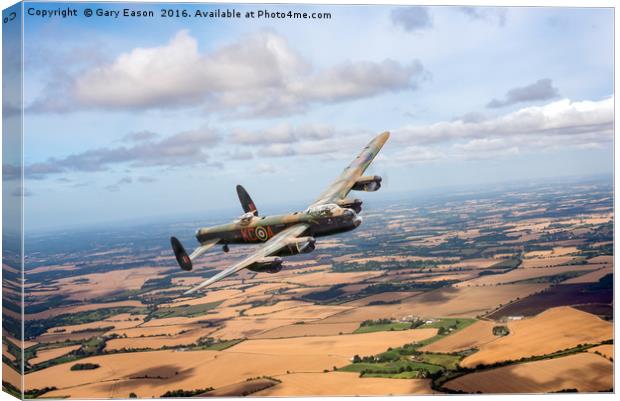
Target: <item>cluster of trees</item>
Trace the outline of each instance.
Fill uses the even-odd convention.
[[[494,326],[492,330],[493,330],[493,335],[498,336],[505,336],[509,334],[510,332],[507,326]]]
[[[392,322],[392,320],[384,318],[383,319],[371,320],[366,320],[361,323],[360,327],[372,326],[377,325],[391,324]]]
[[[181,389],[168,391],[159,397],[163,398],[174,398],[187,397],[191,397],[210,391],[214,389],[213,387],[207,387],[209,388],[190,390],[183,390]]]
[[[46,393],[58,389],[55,387],[45,387],[41,389],[34,389],[25,391],[24,394],[25,398],[38,398],[44,394]],[[3,384],[4,386],[4,381]]]
[[[89,370],[93,370],[99,368],[100,366],[99,364],[89,363],[79,363],[74,365],[69,369],[72,371]]]
[[[400,374],[406,372],[416,372],[416,378],[436,378],[442,374],[442,369],[432,374],[428,369],[422,368],[415,368],[410,365],[406,366],[402,366],[397,369],[364,369],[360,371],[359,377],[363,377],[368,374],[378,374],[393,375]]]

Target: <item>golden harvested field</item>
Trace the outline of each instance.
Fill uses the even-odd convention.
[[[564,284],[589,283],[597,282],[603,277],[609,274],[613,273],[613,266],[609,265],[605,265],[605,267],[591,272],[578,277],[571,278],[562,282]]]
[[[452,280],[458,280],[463,281],[471,279],[478,276],[475,272],[473,273],[469,272],[467,273],[441,274],[437,275],[433,274],[434,275],[427,275],[423,277],[418,278],[412,281],[423,283]]]
[[[599,342],[613,338],[613,325],[591,314],[569,307],[559,307],[547,310],[532,318],[507,323],[510,334],[497,340],[481,346],[479,351],[467,357],[461,361],[461,366],[468,367],[474,367],[480,364],[490,364],[501,361],[510,360],[515,360],[525,357],[548,354],[562,349],[574,347],[578,344]]]
[[[206,392],[197,396],[200,397],[240,397],[249,394],[253,394],[268,387],[273,386],[279,382],[265,378],[257,378],[220,387],[217,389]]]
[[[263,306],[253,308],[246,310],[245,314],[249,316],[270,314],[271,313],[296,307],[313,305],[311,303],[300,301],[296,301],[293,300],[289,301],[285,301],[279,302],[273,305]]]
[[[465,328],[440,340],[421,348],[422,351],[433,352],[440,352],[444,353],[457,352],[467,349],[476,347],[477,348],[485,344],[489,343],[498,339],[500,337],[493,335],[492,329],[496,324],[490,321],[480,320]]]
[[[56,264],[58,265],[50,265],[42,266],[32,269],[30,269],[26,271],[26,275],[34,274],[51,271],[60,271],[62,270],[67,271],[71,271],[76,269],[75,265],[71,264],[66,264],[60,265]]]
[[[519,267],[520,268],[543,268],[557,266],[561,265],[565,265],[572,261],[575,258],[571,256],[561,256],[559,257],[552,257],[540,258],[524,259]]]
[[[598,263],[609,264],[613,265],[613,256],[609,255],[605,255],[603,256],[599,256],[592,258],[588,260],[588,263]]]
[[[138,349],[142,348],[159,349],[165,346],[171,346],[190,345],[195,343],[200,338],[208,335],[215,330],[212,328],[195,328],[181,334],[150,337],[134,337],[113,339],[106,342],[105,351],[125,349]]]
[[[222,328],[218,329],[209,335],[215,338],[227,340],[234,339],[251,337],[274,328],[295,323],[295,320],[291,319],[272,319],[269,317],[240,317],[235,319],[229,320],[224,323]]]
[[[508,283],[542,277],[546,277],[569,272],[585,272],[598,269],[603,265],[572,265],[570,266],[560,266],[544,268],[518,268],[502,274],[497,274],[479,277],[468,281],[465,281],[455,284],[456,287],[460,287],[488,285],[492,285]]]
[[[321,272],[302,274],[297,274],[296,276],[288,278],[286,282],[315,286],[328,285],[330,286],[340,284],[348,284],[361,281],[379,276],[383,274],[383,271],[367,271],[363,272],[349,272],[343,273]]]
[[[112,330],[106,334],[116,334],[120,336],[135,337],[162,336],[170,336],[178,334],[182,331],[185,331],[201,327],[201,325],[196,323],[191,324],[166,325],[160,326],[145,326]]]
[[[179,352],[165,350],[149,352],[115,354],[85,358],[80,362],[100,364],[101,368],[85,371],[70,371],[71,363],[54,366],[44,370],[31,373],[26,376],[26,387],[30,389],[56,386],[59,390],[47,393],[47,397],[58,398],[68,394],[75,398],[127,398],[130,392],[134,392],[140,397],[157,397],[172,389],[198,389],[211,386],[215,388],[241,382],[253,377],[285,375],[287,371],[294,372],[319,372],[349,363],[348,358],[332,355],[298,355],[293,358],[287,355],[253,354],[211,351],[197,351]]]
[[[562,256],[575,253],[579,251],[577,247],[554,247],[553,249],[547,250],[543,250],[527,252],[524,256],[526,258],[536,258],[553,257]]]
[[[580,353],[565,357],[518,364],[466,375],[445,383],[445,387],[470,393],[480,392],[485,393],[545,393],[559,391],[565,389],[576,389],[582,392],[590,392],[607,391],[613,387],[613,364],[605,359],[591,353]]]
[[[597,352],[603,355],[604,357],[609,359],[614,357],[614,348],[613,344],[604,344],[588,349],[588,352],[592,352],[593,353]]]
[[[307,305],[309,306],[296,307],[273,313],[269,315],[269,319],[283,319],[290,320],[288,319],[303,320],[315,320],[322,319],[335,314],[351,309],[350,307],[333,305]]]
[[[430,387],[430,380],[422,379],[413,379],[409,380],[382,378],[359,378],[357,373],[345,372],[331,372],[327,373],[300,373],[277,376],[283,382],[252,395],[257,396],[294,396],[363,396],[423,394],[429,394],[433,393]]]
[[[70,313],[75,313],[99,309],[127,306],[134,307],[140,307],[144,306],[140,301],[128,300],[129,301],[124,301],[105,303],[88,303],[77,305],[50,309],[41,312],[25,315],[26,320],[39,320]]]
[[[47,361],[64,355],[72,351],[80,348],[80,345],[69,346],[42,350],[37,350],[36,357],[28,360],[29,364],[33,365]]]
[[[481,287],[459,288],[453,286],[445,287],[418,295],[404,300],[399,304],[367,306],[357,308],[328,317],[322,323],[360,322],[370,319],[391,318],[398,319],[411,315],[423,317],[472,317],[489,312],[501,304],[505,304],[519,297],[523,298],[533,293],[547,288],[547,284],[509,284],[511,285]]]
[[[183,305],[194,305],[203,304],[225,300],[234,298],[244,293],[239,290],[226,290],[208,291],[205,296],[197,298],[180,298],[171,303],[163,304],[159,305],[162,307],[171,307]]]
[[[303,337],[306,336],[319,336],[338,335],[341,333],[348,334],[353,332],[359,327],[359,323],[335,323],[333,324],[317,322],[318,323],[292,324],[276,328],[256,335],[250,336],[254,339]]]
[[[21,375],[7,364],[3,362],[2,365],[2,380],[7,382],[11,384],[17,388],[21,388]]]
[[[132,269],[116,270],[104,273],[94,273],[60,279],[55,282],[60,288],[60,292],[65,295],[74,300],[84,300],[102,296],[122,290],[128,290],[140,288],[146,280],[157,277],[159,273],[166,270],[165,268],[151,268],[141,267]],[[76,283],[76,280],[89,280],[86,282],[82,282]]]
[[[264,339],[248,340],[223,351],[225,353],[265,354],[294,356],[301,355],[313,355],[317,356],[328,355],[336,355],[346,358],[352,358],[355,354],[364,355],[371,355],[386,351],[388,347],[394,347],[421,340],[431,337],[436,334],[437,329],[417,329],[413,330],[378,332],[359,334],[291,338],[283,339]]]

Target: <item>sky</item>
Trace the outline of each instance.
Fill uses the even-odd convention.
[[[173,5],[189,12],[234,8],[242,13],[259,10],[331,13],[331,18],[318,20],[258,19],[160,18],[162,5],[132,5],[127,8],[155,11],[155,18],[83,17],[85,5],[72,4],[79,16],[70,18],[26,16],[24,22],[24,141],[26,230],[47,229],[182,214],[208,214],[233,208],[237,202],[235,184],[243,184],[259,206],[293,205],[302,208],[313,201],[373,136],[388,129],[393,135],[367,173],[386,176],[387,185],[378,193],[360,195],[367,202],[392,195],[469,185],[493,187],[499,183],[567,176],[612,175],[613,163],[613,9],[574,8],[245,5]],[[62,3],[26,3],[35,10],[64,8]],[[123,4],[89,4],[89,9],[123,10]],[[223,214],[222,221],[236,217]]]

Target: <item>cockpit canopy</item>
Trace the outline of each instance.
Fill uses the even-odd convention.
[[[337,204],[326,204],[325,205],[321,205],[308,208],[305,212],[306,213],[312,216],[319,217],[326,217],[331,216],[337,213],[340,208]]]
[[[247,212],[239,217],[239,220],[241,224],[249,224],[255,216],[256,215],[252,212]]]

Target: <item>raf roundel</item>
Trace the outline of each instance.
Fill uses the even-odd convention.
[[[257,227],[255,231],[256,236],[259,240],[264,241],[266,241],[268,238],[269,237],[267,231],[264,227]]]

